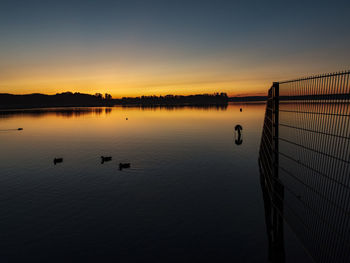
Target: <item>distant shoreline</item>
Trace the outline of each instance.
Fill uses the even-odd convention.
[[[219,106],[226,105],[230,102],[239,102],[262,101],[266,100],[265,96],[230,97],[228,97],[226,93],[202,94],[190,95],[185,96],[179,95],[153,96],[129,97],[124,97],[120,99],[114,99],[108,94],[103,95],[98,93],[94,95],[79,93],[66,92],[64,93],[59,93],[54,95],[38,94],[17,95],[5,93],[0,93],[0,110],[27,109],[55,108],[70,107],[110,107],[119,105],[128,107],[132,106],[143,107],[152,107],[163,106],[167,107],[184,106],[197,106],[201,107],[212,106]]]
[[[230,97],[229,100],[231,102],[264,102],[268,99],[267,98],[266,96],[247,96],[243,97]]]

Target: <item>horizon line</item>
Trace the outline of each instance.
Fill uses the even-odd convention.
[[[232,95],[228,95],[228,93],[226,92],[201,93],[196,93],[184,95],[185,94],[168,94],[170,93],[163,95],[162,94],[156,95],[157,94],[150,95],[146,95],[126,96],[120,96],[116,97],[112,96],[112,99],[134,98],[146,97],[157,96],[155,97],[175,96],[184,96],[205,95],[212,95],[224,93],[225,95],[226,93],[229,98],[233,98],[256,97],[262,97],[267,96],[267,92],[266,90],[266,94],[258,93],[247,93]],[[107,92],[103,93],[98,93],[100,92],[93,94],[89,93],[79,92],[63,91],[65,92],[49,93],[42,93],[38,92],[28,93],[18,93],[0,92],[0,95],[10,95],[19,96],[36,95],[40,95],[51,96],[68,93],[75,94],[79,94],[95,96],[97,94],[111,94]]]

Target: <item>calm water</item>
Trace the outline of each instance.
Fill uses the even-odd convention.
[[[225,108],[160,108],[148,109],[115,107],[111,108],[59,109],[28,111],[20,111],[0,115],[0,139],[1,143],[0,160],[0,262],[39,262],[111,261],[116,262],[173,262],[267,262],[267,242],[263,202],[259,179],[258,152],[266,104],[233,104]],[[300,255],[293,240],[286,233],[286,253],[291,262]],[[243,127],[243,143],[236,146],[234,128],[237,123]],[[119,171],[119,162],[131,162],[131,168]],[[101,164],[101,155],[113,157],[112,161]],[[64,157],[63,163],[53,164],[54,157]],[[22,127],[23,131],[7,130]]]

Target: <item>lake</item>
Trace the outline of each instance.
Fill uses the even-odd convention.
[[[223,107],[158,107],[68,108],[8,111],[0,114],[0,234],[0,262],[9,262],[188,262],[268,262],[268,248],[263,201],[259,178],[258,155],[265,111],[265,103],[236,104]],[[307,261],[295,237],[285,228],[285,245],[287,262]],[[239,139],[234,127],[238,124],[242,126],[242,135]],[[119,169],[119,163],[130,163],[131,168]],[[101,162],[101,156],[111,156],[111,161]],[[54,164],[54,158],[63,158],[63,162]]]

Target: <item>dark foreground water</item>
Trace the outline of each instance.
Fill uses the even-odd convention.
[[[111,109],[102,108],[32,110],[9,112],[0,114],[0,262],[198,262],[267,262],[268,247],[265,224],[263,200],[259,181],[258,152],[266,104],[233,104],[225,108],[158,108],[148,109],[115,107]],[[285,239],[287,262],[301,262],[305,255],[286,228]],[[234,128],[239,123],[242,127],[242,143],[238,146],[234,139],[239,139]],[[131,163],[131,168],[119,170],[119,162]],[[101,156],[112,156],[112,160],[101,164]],[[62,157],[64,162],[53,165],[54,157]],[[23,131],[7,130],[21,127]]]

